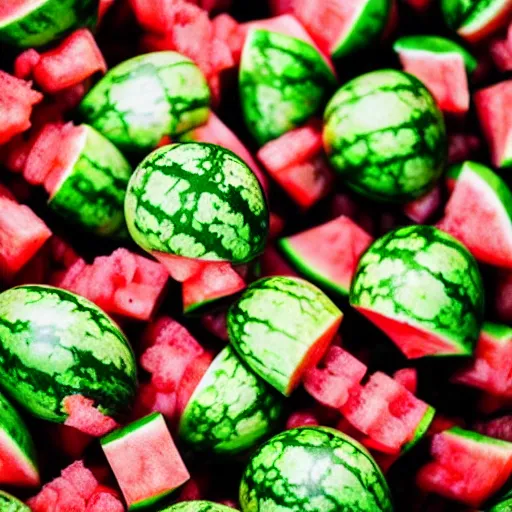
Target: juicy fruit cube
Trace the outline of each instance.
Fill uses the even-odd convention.
[[[116,421],[100,412],[94,405],[94,401],[77,394],[66,397],[63,401],[63,407],[68,416],[65,421],[65,425],[73,427],[84,433],[95,437],[99,437],[103,436],[118,426]]]

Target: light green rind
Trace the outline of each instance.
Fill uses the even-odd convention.
[[[3,491],[0,491],[0,512],[31,512],[30,508],[13,496]]]
[[[247,127],[258,143],[262,145],[303,124],[322,109],[336,83],[336,78],[320,53],[311,45],[303,41],[286,35],[259,29],[250,31],[246,39],[241,59],[239,82],[242,109]]]
[[[213,144],[201,143],[183,143],[158,149],[143,160],[130,180],[125,202],[125,216],[129,231],[135,242],[148,252],[159,251],[179,256],[207,260],[225,260],[236,264],[248,262],[263,251],[268,233],[269,217],[265,195],[255,175],[241,159],[229,150]]]
[[[123,151],[140,153],[152,150],[164,136],[174,137],[206,122],[209,114],[210,91],[202,72],[191,60],[175,52],[158,52],[138,56],[128,60],[111,69],[91,90],[85,97],[80,106],[80,112],[85,121],[95,128]]]
[[[234,512],[235,509],[218,504],[213,502],[202,500],[195,500],[193,501],[189,501],[181,502],[164,509],[163,509],[158,512]]]
[[[286,431],[272,438],[255,453],[244,472],[240,488],[240,503],[243,512],[324,512],[328,511],[375,512],[392,512],[393,508],[387,483],[379,468],[367,450],[354,440],[339,431],[324,427],[303,427]]]
[[[486,445],[492,446],[503,449],[508,452],[512,453],[512,443],[510,442],[495,438],[486,436],[477,432],[473,431],[466,430],[459,427],[453,427],[443,432],[443,434],[452,436],[460,439],[482,444],[482,450],[485,450]]]
[[[498,342],[510,342],[512,339],[512,327],[505,325],[488,322],[484,322],[482,328],[482,332],[488,335]]]
[[[333,167],[351,189],[374,200],[386,202],[406,202],[426,194],[434,185],[443,171],[447,155],[447,142],[443,116],[431,94],[418,79],[403,72],[389,69],[376,71],[358,77],[341,87],[328,104],[324,117],[325,122],[323,136],[325,150]]]
[[[435,409],[429,405],[426,412],[415,431],[413,439],[403,446],[402,450],[402,454],[406,453],[419,443],[424,436],[427,432],[433,420],[436,413]]]
[[[283,398],[245,366],[230,346],[226,346],[214,360],[192,395],[181,417],[179,428],[179,437],[194,451],[224,455],[233,455],[244,451],[254,446],[277,427],[283,410]]]
[[[137,420],[121,428],[115,430],[101,439],[100,442],[102,446],[106,446],[113,442],[117,441],[132,433],[137,431],[143,428],[154,421],[162,418],[162,413],[155,412]]]
[[[27,285],[10,289],[0,294],[0,387],[23,407],[36,416],[50,421],[64,422],[67,416],[62,403],[67,396],[78,394],[94,400],[100,411],[109,416],[124,412],[130,407],[136,391],[136,364],[133,352],[127,340],[110,318],[91,302],[70,292],[47,286]]]

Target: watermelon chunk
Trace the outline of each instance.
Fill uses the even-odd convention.
[[[285,429],[289,430],[303,426],[309,426],[320,425],[319,418],[315,415],[313,411],[296,411],[291,414],[288,419],[286,423]]]
[[[190,476],[168,430],[162,415],[158,413],[154,413],[114,432],[101,440],[102,448],[112,468],[129,508],[137,508],[151,505],[159,501],[189,480]]]
[[[68,416],[65,421],[65,425],[75,428],[84,433],[94,437],[99,437],[103,436],[114,429],[118,427],[117,422],[110,417],[105,415],[94,406],[94,401],[78,394],[66,397],[63,401],[63,407]]]
[[[414,222],[420,224],[425,223],[433,217],[439,209],[442,203],[442,188],[437,184],[431,191],[424,196],[411,202],[405,204],[403,208],[404,213]]]
[[[316,227],[303,232],[280,240],[279,245],[287,257],[299,270],[306,277],[327,290],[343,296],[347,296],[361,255],[372,242],[372,238],[348,217],[340,216],[338,218]]]
[[[454,189],[446,206],[444,216],[438,224],[439,228],[455,237],[467,247],[477,260],[493,265],[512,269],[512,193],[504,181],[496,174],[485,166],[472,162],[466,162],[461,166],[456,180]]]
[[[19,54],[14,63],[14,75],[18,78],[26,80],[31,78],[35,65],[38,63],[41,57],[39,53],[35,49],[31,48]]]
[[[512,443],[490,438],[477,433],[455,427],[434,436],[430,451],[435,461],[429,463],[422,467],[417,475],[417,483],[420,488],[428,492],[433,492],[445,497],[473,507],[478,507],[500,489],[512,473]]]
[[[497,167],[508,167],[512,166],[512,117],[508,107],[512,100],[512,80],[508,80],[480,90],[475,93],[474,99],[477,112],[483,132],[489,144],[493,163]]]
[[[418,379],[417,370],[413,368],[404,368],[399,370],[393,375],[393,379],[395,380],[403,386],[410,392],[415,395],[417,391]]]

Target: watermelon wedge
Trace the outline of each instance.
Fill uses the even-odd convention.
[[[189,480],[190,476],[175,446],[162,415],[158,413],[154,413],[112,433],[101,440],[102,448],[112,468],[130,510],[135,510],[155,504]]]
[[[344,296],[348,296],[350,288],[360,257],[372,242],[372,237],[345,215],[316,227],[280,240],[279,246],[286,256],[304,276],[328,291]]]
[[[23,503],[19,500],[13,496],[3,491],[0,491],[0,510],[7,512],[31,512],[29,508]]]
[[[504,181],[490,169],[474,162],[465,162],[460,168],[453,191],[445,209],[445,214],[437,226],[463,243],[478,260],[489,264],[512,269],[512,192]]]

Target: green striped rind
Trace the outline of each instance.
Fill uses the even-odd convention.
[[[212,363],[191,397],[181,417],[179,429],[180,438],[193,450],[225,455],[233,455],[244,451],[252,447],[276,428],[280,419],[283,406],[283,398],[245,366],[230,346],[226,346]]]
[[[393,48],[397,53],[404,52],[414,52],[419,51],[442,55],[456,53],[462,57],[468,73],[473,73],[477,67],[478,63],[471,53],[463,47],[452,40],[437,36],[421,35],[415,35],[413,36],[405,36],[400,38],[394,43]]]
[[[423,195],[429,191],[440,176],[445,164],[447,152],[447,142],[443,116],[431,94],[418,79],[403,72],[389,69],[376,71],[360,76],[344,85],[333,97],[325,110],[324,145],[331,164],[350,188],[374,200],[389,202],[405,202]]]
[[[352,27],[335,46],[332,52],[333,57],[340,58],[365,48],[372,44],[381,36],[387,25],[391,11],[392,0],[365,0],[363,8]]]
[[[163,418],[161,413],[155,412],[137,420],[129,424],[124,427],[118,429],[103,437],[100,442],[102,446],[106,446],[113,442],[117,441],[145,427],[155,421],[161,421]]]
[[[124,200],[132,169],[129,163],[115,146],[93,128],[87,125],[82,125],[85,132],[85,143],[74,165],[64,177],[63,181],[56,189],[49,202],[50,207],[68,221],[98,235],[108,236],[119,233],[125,227],[124,218]]]
[[[111,69],[85,97],[80,106],[80,112],[85,121],[90,124],[122,150],[130,152],[146,152],[154,148],[164,136],[174,137],[206,122],[209,114],[210,92],[203,74],[191,60],[175,52],[158,52],[139,56],[126,61]]]
[[[486,334],[494,340],[498,342],[505,343],[509,343],[512,339],[512,327],[505,325],[500,324],[496,324],[489,322],[484,322],[482,329],[482,333]]]
[[[436,413],[435,409],[429,405],[426,412],[420,422],[414,434],[413,439],[403,446],[402,450],[402,454],[407,452],[419,443],[424,436],[427,432],[433,420]]]
[[[339,431],[324,427],[303,427],[286,431],[274,437],[261,447],[252,458],[243,475],[240,490],[240,501],[243,512],[313,512],[336,511],[370,512],[393,512],[389,490],[385,479],[377,465],[367,450],[354,440]]]
[[[483,318],[484,300],[484,288],[476,261],[466,248],[451,236],[433,227],[417,225],[398,229],[387,234],[376,241],[361,258],[350,292],[350,305],[364,308],[399,321],[403,321],[449,340],[458,347],[461,354],[471,354],[478,337]]]
[[[181,502],[164,509],[163,509],[158,512],[234,512],[234,508],[227,507],[213,502],[201,500],[196,500],[194,501],[189,501]]]
[[[467,29],[472,26],[476,29],[492,18],[494,14],[500,11],[508,2],[508,0],[441,0],[441,6],[445,21],[450,28],[457,31]]]
[[[21,405],[36,416],[51,421],[64,422],[67,417],[62,405],[63,398],[77,393],[94,400],[100,411],[109,416],[128,410],[136,392],[136,364],[132,350],[127,340],[118,328],[101,310],[88,300],[63,290],[46,286],[28,285],[10,289],[0,294],[0,386]]]
[[[495,505],[490,508],[486,509],[486,512],[510,512],[512,509],[512,498],[509,498]]]
[[[0,42],[19,48],[26,48],[39,47],[60,39],[66,34],[80,27],[94,28],[97,18],[99,0],[42,0],[39,4],[25,14],[15,18],[0,20]]]
[[[229,150],[213,144],[201,143],[185,143],[160,148],[145,158],[135,171],[129,183],[125,204],[125,216],[131,236],[146,251],[159,251],[179,256],[209,260],[225,260],[234,263],[243,263],[251,260],[263,251],[268,233],[269,217],[265,196],[255,175],[241,159]]]
[[[230,341],[243,361],[254,371],[280,392],[286,395],[292,391],[289,387],[292,378],[311,347],[325,331],[341,318],[342,313],[330,299],[320,290],[308,282],[301,279],[281,276],[261,279],[250,285],[228,311],[227,324]]]
[[[311,45],[298,39],[285,35],[258,29],[250,32],[246,39],[241,60],[239,81],[242,109],[248,129],[261,146],[302,124],[322,109],[336,83],[336,78],[319,52]]]
[[[462,442],[466,441],[468,442],[477,443],[482,445],[482,450],[485,450],[485,445],[502,449],[506,452],[512,454],[512,443],[510,442],[495,438],[486,436],[477,432],[463,429],[459,427],[453,427],[441,433],[444,435],[448,435],[452,437],[457,437]]]
[[[29,507],[13,496],[3,491],[0,491],[0,512],[31,512]]]

